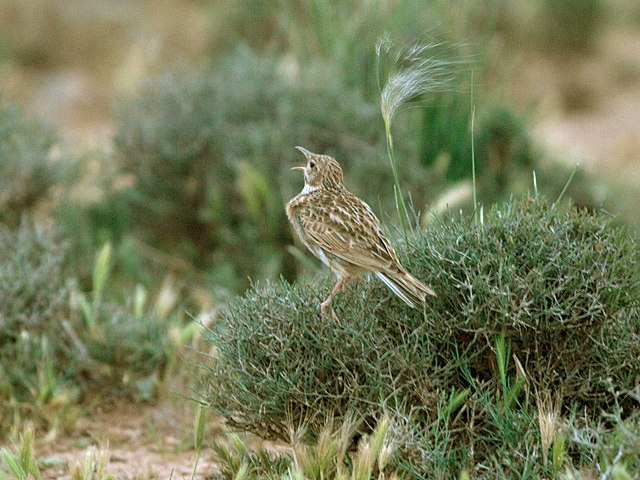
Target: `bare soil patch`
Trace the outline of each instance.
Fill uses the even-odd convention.
[[[44,479],[62,479],[69,478],[70,467],[82,462],[85,454],[91,446],[108,449],[109,457],[107,472],[116,478],[129,479],[190,479],[196,455],[193,446],[193,423],[195,407],[193,403],[176,395],[167,394],[164,399],[154,404],[115,400],[91,412],[77,422],[72,433],[50,441],[36,442],[36,454],[39,461],[46,460],[41,469]],[[195,478],[204,479],[211,475],[214,461],[205,441],[205,448],[201,457]],[[220,430],[215,427],[209,427],[209,436]]]

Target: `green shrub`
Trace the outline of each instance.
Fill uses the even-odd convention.
[[[492,339],[504,331],[511,344],[511,351],[522,361],[526,371],[539,386],[562,386],[563,393],[568,398],[590,402],[596,396],[606,396],[606,379],[613,378],[616,385],[628,385],[635,370],[621,370],[619,365],[639,366],[634,357],[638,352],[632,335],[638,331],[638,250],[627,232],[612,225],[611,218],[574,209],[564,212],[536,198],[492,210],[484,225],[468,225],[458,222],[445,229],[433,229],[417,249],[433,253],[416,265],[416,273],[432,279],[434,270],[442,285],[435,290],[443,293],[441,300],[427,306],[427,317],[434,318],[434,333],[456,336],[460,347],[471,345],[465,336],[470,334]]]
[[[52,130],[37,120],[29,117],[16,105],[0,101],[0,223],[15,226],[19,225],[22,214],[27,213],[42,205],[48,198],[50,189],[64,180],[69,181],[71,172],[70,163],[61,158],[55,158],[53,151],[56,139]]]
[[[19,405],[33,404],[30,408],[35,411],[55,399],[73,399],[78,393],[65,383],[75,374],[74,365],[66,360],[73,356],[73,343],[62,327],[68,316],[68,302],[72,287],[63,274],[67,244],[56,233],[36,227],[25,218],[18,229],[12,230],[5,226],[0,226],[0,351],[0,376],[2,383],[0,390],[0,417],[4,417],[3,427],[10,428],[14,401]]]
[[[638,249],[625,230],[613,226],[610,219],[571,208],[565,211],[536,197],[490,210],[480,224],[461,219],[437,225],[401,248],[403,260],[408,269],[432,286],[439,296],[427,303],[422,313],[406,308],[378,282],[353,283],[334,303],[340,323],[320,315],[318,307],[333,279],[327,278],[317,285],[277,283],[257,287],[231,303],[208,337],[215,351],[207,378],[210,387],[203,393],[231,425],[269,437],[286,438],[287,422],[303,422],[318,429],[326,416],[342,416],[354,408],[366,418],[378,416],[383,410],[417,410],[420,424],[428,425],[438,417],[438,405],[453,392],[498,390],[505,409],[522,395],[522,376],[531,388],[561,392],[566,407],[575,402],[595,410],[610,404],[609,381],[621,389],[632,390],[640,367],[640,350],[636,340],[640,330],[640,272],[638,268]]]
[[[132,394],[144,398],[151,398],[173,351],[167,332],[177,319],[161,309],[146,305],[141,290],[122,306],[102,297],[110,258],[103,254],[96,267],[91,303],[78,291],[75,280],[67,277],[68,243],[55,228],[45,229],[25,218],[16,230],[0,225],[0,385],[0,403],[1,435],[12,425],[17,413],[52,424],[63,423],[84,392],[90,388],[97,391]]]
[[[66,245],[58,235],[50,233],[41,228],[34,227],[28,220],[24,220],[15,232],[4,226],[0,227],[0,293],[2,297],[0,304],[0,343],[5,353],[19,347],[21,338],[31,342],[40,343],[40,339],[32,335],[40,326],[54,323],[67,312],[68,302],[71,289],[62,273],[65,261]]]

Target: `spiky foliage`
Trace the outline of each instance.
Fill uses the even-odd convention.
[[[491,340],[503,332],[511,346],[511,353],[521,360],[525,370],[540,387],[561,386],[565,397],[589,402],[606,397],[606,381],[611,378],[619,385],[629,386],[637,367],[638,345],[631,340],[640,328],[638,314],[639,272],[637,264],[638,248],[626,231],[613,226],[611,218],[573,209],[564,211],[537,198],[508,204],[489,213],[484,224],[473,225],[457,222],[446,228],[432,230],[418,246],[418,251],[428,252],[413,270],[428,278],[435,272],[442,285],[433,284],[443,301],[428,304],[426,316],[434,319],[433,334],[456,338],[459,347],[470,346],[480,336]],[[487,372],[488,365],[478,365],[478,375]],[[620,364],[635,368],[620,370]]]
[[[419,278],[427,280],[439,294],[417,314],[389,296],[382,284],[370,282],[355,285],[339,296],[334,304],[340,323],[320,315],[318,307],[329,284],[328,279],[315,285],[278,283],[255,288],[232,303],[208,336],[215,352],[207,375],[210,386],[203,393],[233,426],[266,436],[286,439],[288,421],[304,422],[318,430],[326,416],[342,416],[354,408],[366,418],[377,417],[385,408],[411,415],[412,421],[426,427],[442,417],[442,398],[449,398],[449,416],[462,406],[483,413],[475,418],[485,432],[504,425],[496,420],[533,388],[561,392],[565,408],[575,402],[595,411],[611,403],[610,383],[631,391],[640,368],[640,353],[635,339],[640,332],[640,274],[637,263],[638,249],[625,231],[613,226],[609,218],[572,209],[563,210],[540,199],[532,198],[495,208],[485,216],[484,223],[458,220],[434,227],[404,247],[404,264]],[[503,430],[499,435],[483,436],[483,455],[491,453],[491,446],[515,436]],[[525,411],[521,422],[537,432],[537,413]],[[493,401],[493,410],[480,407]]]

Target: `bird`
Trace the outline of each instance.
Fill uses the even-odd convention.
[[[343,183],[344,175],[341,167],[337,160],[328,155],[314,153],[300,146],[295,146],[306,157],[306,165],[292,167],[292,170],[303,170],[305,183],[300,193],[286,204],[286,214],[301,242],[336,275],[337,280],[328,297],[320,305],[321,314],[330,308],[332,316],[337,319],[332,303],[335,296],[351,280],[360,280],[359,275],[372,272],[396,295],[413,309],[425,303],[427,296],[437,296],[433,290],[409,273],[402,265],[392,245],[382,231],[380,222],[369,205],[348,190]]]

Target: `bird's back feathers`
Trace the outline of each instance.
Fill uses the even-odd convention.
[[[371,208],[362,200],[348,191],[342,183],[341,169],[334,158],[303,151],[309,160],[305,172],[305,188],[286,205],[287,215],[300,239],[309,250],[331,268],[340,280],[366,272],[373,272],[398,296],[410,306],[414,307],[425,302],[427,295],[435,296],[435,292],[407,272],[401,264],[392,246],[383,233],[378,219]],[[324,167],[329,173],[336,169],[340,174],[333,175],[330,181],[324,181]],[[311,177],[316,186],[312,187],[309,183]]]

